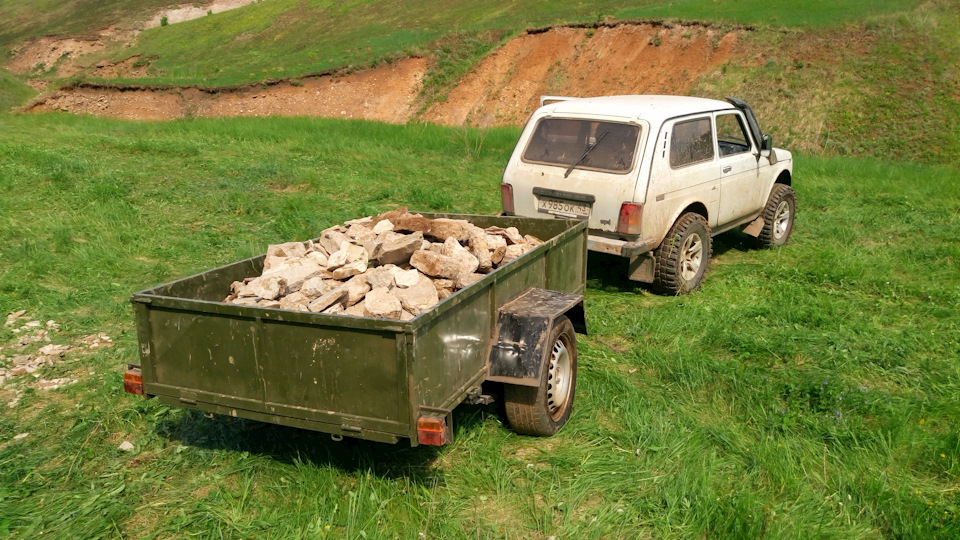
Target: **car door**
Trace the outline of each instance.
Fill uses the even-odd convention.
[[[732,111],[715,113],[715,130],[717,142],[718,163],[720,170],[720,198],[718,222],[720,227],[755,213],[763,202],[758,199],[763,190],[759,183],[760,179],[757,156],[758,152],[747,133],[745,120],[741,113]]]
[[[720,197],[718,168],[712,114],[704,114],[676,119],[665,122],[656,140],[643,218],[643,235],[664,234],[684,207],[694,203],[701,203],[707,207],[710,227],[716,226],[717,212]]]

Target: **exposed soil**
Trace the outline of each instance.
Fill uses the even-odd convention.
[[[624,24],[611,27],[589,28],[557,28],[541,33],[523,35],[511,41],[488,57],[458,85],[445,102],[432,106],[426,114],[426,120],[443,124],[458,125],[468,122],[477,126],[522,124],[539,103],[540,95],[584,96],[626,94],[685,94],[700,75],[730,58],[737,34],[700,26],[677,26],[670,28],[648,24]]]
[[[37,100],[28,107],[29,111],[63,111],[138,120],[167,120],[190,117],[255,116],[316,116],[354,118],[397,123],[404,123],[413,116],[422,78],[426,72],[427,61],[420,58],[409,58],[381,68],[357,72],[343,76],[322,76],[295,83],[287,81],[268,86],[256,85],[233,89],[205,90],[194,88],[152,89],[140,87],[110,87],[99,85],[83,85],[58,91]]]
[[[699,76],[732,58],[737,34],[697,25],[667,26],[648,24],[624,24],[595,28],[560,27],[527,33],[507,43],[481,62],[443,102],[432,105],[420,119],[447,125],[469,124],[480,127],[521,124],[538,105],[540,94],[553,94],[575,96],[647,93],[685,94]],[[379,67],[340,75],[327,75],[271,84],[222,89],[120,87],[115,85],[84,84],[43,95],[26,108],[31,111],[63,111],[142,120],[163,120],[187,117],[253,116],[316,116],[358,118],[400,123],[416,119],[418,97],[429,66],[428,59],[410,58]],[[96,77],[135,76],[139,63],[135,56],[119,63],[98,65]]]
[[[191,20],[206,16],[211,13],[217,13],[245,6],[260,0],[215,0],[203,5],[192,4],[179,6],[176,8],[161,10],[145,23],[145,28],[152,28],[160,26],[165,17],[168,25]]]
[[[13,55],[6,68],[18,74],[33,74],[42,76],[26,82],[36,89],[44,90],[48,83],[41,74],[55,71],[57,78],[71,77],[92,66],[92,61],[84,58],[95,53],[99,53],[112,46],[128,46],[134,43],[141,30],[160,26],[165,17],[169,25],[245,6],[259,0],[214,0],[203,4],[191,4],[160,10],[144,23],[143,28],[128,30],[112,27],[102,30],[97,36],[85,37],[69,37],[45,36],[27,42],[12,50]],[[92,77],[135,77],[141,74],[136,70],[123,70],[127,60],[116,64],[99,63]],[[114,70],[100,71],[111,66]]]

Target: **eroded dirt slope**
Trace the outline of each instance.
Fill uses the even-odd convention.
[[[652,93],[685,94],[701,74],[732,58],[737,33],[693,25],[669,27],[649,24],[622,24],[595,28],[560,27],[525,34],[515,38],[482,61],[474,72],[466,76],[445,101],[432,105],[420,118],[416,117],[422,81],[429,68],[429,59],[411,58],[376,68],[343,75],[306,78],[301,81],[216,90],[178,88],[156,89],[102,85],[83,85],[43,95],[27,108],[32,111],[64,111],[143,120],[160,120],[190,117],[297,115],[358,118],[400,123],[418,119],[449,125],[520,125],[537,106],[541,94],[580,96],[608,94]],[[125,75],[136,62],[130,58],[121,66],[101,66],[97,76]]]

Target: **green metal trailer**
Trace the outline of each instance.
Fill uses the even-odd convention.
[[[586,221],[424,213],[424,217],[465,219],[478,226],[517,227],[521,232],[542,238],[545,242],[408,321],[401,321],[235,305],[222,302],[232,282],[262,273],[264,255],[258,256],[138,292],[132,296],[142,363],[129,365],[125,378],[125,391],[156,397],[170,405],[331,433],[335,440],[345,436],[394,443],[406,437],[412,446],[452,442],[452,410],[462,402],[489,403],[480,386],[487,381],[501,384],[509,423],[519,432],[546,437],[561,427],[570,414],[576,383],[576,332],[586,333],[583,298],[586,274],[587,234]]]

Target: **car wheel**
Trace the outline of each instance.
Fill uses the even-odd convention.
[[[794,190],[790,186],[783,184],[775,184],[761,215],[764,221],[764,226],[758,238],[759,247],[770,248],[785,245],[789,240],[793,230],[796,212],[796,198]]]
[[[504,386],[504,400],[508,422],[515,431],[522,434],[537,436],[550,436],[556,433],[567,421],[571,413],[575,390],[577,369],[577,349],[575,332],[571,321],[566,317],[561,317],[554,325],[545,355],[539,387],[508,385]]]
[[[677,295],[693,292],[699,288],[706,273],[712,253],[712,242],[707,222],[700,214],[686,213],[679,217],[656,252],[656,265],[654,287],[660,293]]]

